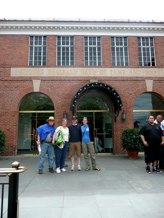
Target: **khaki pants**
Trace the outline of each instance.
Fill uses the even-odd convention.
[[[90,155],[92,167],[94,170],[96,167],[96,163],[95,150],[93,144],[93,142],[85,143],[87,142],[82,142],[82,148],[83,152],[86,165],[86,168],[90,168],[89,153]]]

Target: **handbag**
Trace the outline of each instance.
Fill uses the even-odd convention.
[[[60,145],[63,141],[63,135],[61,129],[60,132],[59,131],[58,136],[55,142],[56,145]]]
[[[51,133],[47,133],[49,134],[46,136],[45,142],[50,143],[52,142],[52,137]]]

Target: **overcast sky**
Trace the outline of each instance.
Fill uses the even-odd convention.
[[[112,0],[114,1],[108,0],[44,0],[46,1],[40,0],[0,0],[0,19],[65,19],[98,20],[102,20],[104,19],[109,20],[116,19],[120,20],[124,20],[131,19],[129,20],[156,21],[164,21],[164,0]]]

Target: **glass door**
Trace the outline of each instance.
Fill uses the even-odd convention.
[[[20,105],[19,112],[19,116],[18,137],[18,145],[17,150],[18,148],[18,153],[31,153],[36,151],[37,147],[36,143],[37,133],[36,131],[37,127],[45,123],[46,123],[46,119],[50,116],[54,116],[54,112],[55,112],[53,103],[50,98],[46,95],[38,92],[39,93],[32,93],[25,96]]]
[[[36,142],[37,138],[37,127],[46,123],[47,118],[50,116],[54,116],[54,113],[50,112],[50,113],[41,112],[37,113],[33,112],[27,112],[25,113],[21,112],[19,116],[19,122],[18,141],[18,153],[32,153],[37,151],[37,146]]]
[[[107,152],[112,152],[113,145],[112,144],[112,125],[111,112],[108,110],[88,110],[90,111],[84,110],[86,111],[79,110],[77,114],[78,116],[78,120],[81,121],[83,117],[87,117],[88,121],[88,124],[90,128],[90,133],[91,141],[95,142],[94,143],[96,153],[97,152],[102,152],[100,153]],[[80,121],[79,124],[82,124]]]

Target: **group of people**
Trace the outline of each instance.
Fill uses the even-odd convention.
[[[158,115],[155,121],[154,116],[150,115],[148,118],[148,122],[142,127],[140,131],[140,135],[142,142],[144,146],[145,159],[146,167],[146,172],[149,173],[154,172],[159,173],[162,171],[159,169],[164,167],[164,153],[163,155],[164,147],[164,121],[162,117],[162,115]],[[152,166],[152,170],[151,168]]]
[[[37,128],[38,135],[38,139],[37,141],[38,145],[41,145],[41,151],[39,160],[38,173],[43,174],[46,153],[48,156],[49,172],[54,174],[54,155],[55,157],[56,173],[66,172],[65,161],[68,154],[71,159],[71,171],[74,171],[75,167],[75,156],[77,156],[77,169],[81,172],[81,152],[83,152],[84,157],[86,166],[85,170],[87,171],[91,169],[91,165],[93,170],[101,170],[96,166],[96,162],[95,151],[94,146],[90,139],[90,132],[87,117],[84,117],[82,121],[83,125],[82,126],[78,125],[76,116],[72,116],[72,124],[69,126],[67,126],[67,119],[63,118],[62,121],[61,126],[55,127],[55,121],[54,117],[50,116],[47,123]],[[154,172],[159,173],[162,171],[159,169],[164,167],[164,156],[160,154],[162,149],[164,152],[164,120],[162,119],[162,115],[158,115],[155,121],[154,116],[150,115],[148,118],[148,122],[140,129],[140,137],[144,146],[145,159],[146,167],[146,172],[149,173]],[[60,132],[63,134],[62,143],[57,145],[55,143],[57,139]],[[90,159],[88,158],[90,153]],[[152,164],[152,170],[150,169]],[[55,155],[53,154],[55,150]],[[91,163],[89,162],[91,158]]]
[[[77,156],[77,169],[81,172],[81,162],[80,164],[81,156],[81,152],[83,152],[84,157],[86,166],[85,170],[87,171],[91,169],[91,164],[93,170],[101,170],[96,166],[96,162],[95,151],[94,146],[90,139],[90,134],[87,117],[84,117],[82,121],[83,125],[82,126],[78,125],[77,121],[78,121],[76,116],[72,116],[72,124],[69,126],[67,126],[67,119],[63,118],[62,121],[61,126],[55,127],[55,120],[53,116],[50,116],[47,123],[38,127],[37,130],[38,135],[37,144],[40,145],[41,149],[39,160],[38,173],[43,175],[43,171],[45,162],[45,157],[47,153],[48,157],[49,171],[51,173],[57,172],[56,173],[66,172],[65,164],[67,153],[71,159],[71,171],[75,170],[75,156]],[[62,134],[62,143],[58,144],[55,143],[60,133]],[[55,158],[56,171],[55,169],[54,171],[54,156]],[[90,153],[90,159],[88,158]],[[91,158],[91,163],[89,162]],[[82,151],[81,150],[82,147]]]

